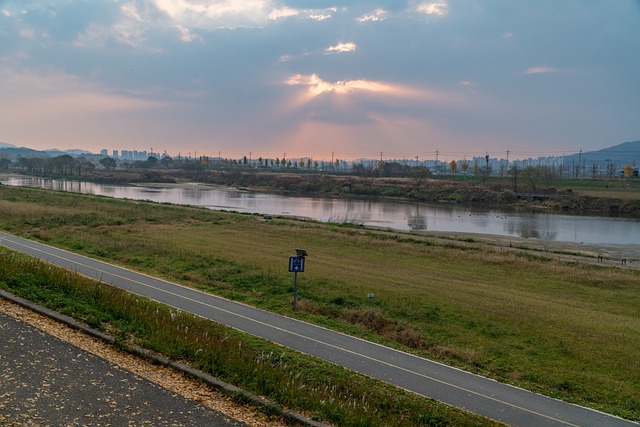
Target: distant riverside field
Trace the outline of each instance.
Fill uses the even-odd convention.
[[[0,186],[0,226],[3,230],[125,266],[272,311],[292,316],[431,358],[525,388],[635,420],[640,420],[640,273],[634,270],[557,261],[524,254],[443,243],[418,234],[382,232],[355,226],[342,226],[285,218],[266,219],[257,216],[22,188]],[[293,277],[287,270],[287,262],[297,246],[309,252],[304,273],[298,275],[299,311],[291,312]]]

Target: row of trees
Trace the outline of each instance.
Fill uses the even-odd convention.
[[[69,155],[62,155],[50,158],[30,157],[29,158],[23,157],[17,159],[17,167],[22,170],[28,173],[59,175],[83,177],[94,170],[96,166],[93,162],[89,161],[83,157],[76,158]],[[12,163],[9,159],[1,159],[1,165],[3,169],[8,169]]]
[[[310,158],[296,160],[259,158],[253,161],[245,157],[239,160],[223,159],[211,159],[205,156],[196,159],[163,157],[159,159],[151,155],[146,161],[125,162],[124,167],[154,169],[182,169],[191,173],[218,167],[254,167],[274,169],[283,169],[294,168],[300,170],[348,171],[355,175],[366,177],[413,177],[420,180],[432,175],[429,169],[423,166],[409,165],[404,163],[383,161],[352,164],[350,169],[345,161],[337,159],[331,163],[314,161]],[[98,165],[107,170],[114,170],[119,163],[111,157],[102,157],[97,164],[83,157],[73,157],[68,154],[54,157],[22,157],[13,162],[6,158],[0,159],[0,169],[8,170],[12,166],[29,173],[85,177],[95,169]],[[562,164],[519,167],[517,163],[513,163],[509,169],[500,171],[500,176],[510,176],[513,180],[514,188],[525,187],[532,192],[553,187],[553,181],[566,176]],[[484,180],[492,175],[492,169],[488,162],[482,167],[477,160],[471,164],[467,161],[452,161],[448,164],[450,173],[454,175],[458,173],[458,168],[466,175],[471,167],[475,176]],[[629,178],[638,177],[638,169],[628,163],[620,172],[614,163],[609,163],[606,173],[609,177],[622,176]],[[600,170],[594,165],[592,172],[593,179],[599,176]]]

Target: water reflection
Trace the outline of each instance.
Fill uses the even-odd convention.
[[[413,216],[409,216],[408,219],[408,225],[411,231],[422,231],[427,230],[427,224],[426,217],[419,215],[415,215]]]
[[[139,200],[149,200],[157,202],[201,206],[213,209],[222,209],[274,215],[290,215],[310,218],[322,221],[342,222],[387,227],[393,229],[409,231],[438,231],[468,233],[479,233],[571,242],[614,244],[640,244],[640,221],[632,219],[559,215],[526,211],[479,209],[464,208],[453,204],[422,204],[386,201],[289,197],[213,187],[162,188],[108,185],[82,182],[11,176],[0,176],[0,183],[17,186],[30,186],[48,189]]]
[[[427,216],[420,214],[420,205],[417,205],[409,210],[408,208],[406,213],[407,219],[407,225],[411,231],[423,231],[427,230]]]
[[[552,230],[553,224],[543,224],[547,221],[541,220],[536,221],[508,221],[505,225],[505,231],[510,235],[517,235],[524,238],[533,238],[545,240],[558,240],[558,231]]]

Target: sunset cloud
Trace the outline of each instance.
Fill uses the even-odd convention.
[[[0,70],[0,75],[3,81],[10,84],[11,88],[6,95],[16,95],[15,101],[10,111],[0,109],[3,117],[13,117],[17,120],[50,119],[57,117],[66,117],[70,119],[74,116],[92,115],[116,111],[126,112],[160,108],[164,103],[148,100],[143,97],[131,94],[115,93],[103,87],[88,83],[74,76],[62,73],[39,74],[9,69]]]
[[[347,94],[355,91],[386,92],[391,91],[391,86],[381,83],[362,80],[339,81],[334,83],[324,81],[316,73],[309,75],[305,75],[297,74],[289,77],[285,83],[292,86],[301,86],[306,87],[311,94],[318,95],[325,93]]]
[[[134,4],[125,4],[120,7],[120,14],[117,19],[112,25],[108,26],[97,23],[89,23],[85,31],[79,34],[74,42],[77,47],[90,48],[102,47],[112,40],[134,48],[142,48],[145,41],[145,33],[148,25],[144,24],[145,18]]]
[[[257,152],[266,143],[278,146],[287,132],[309,122],[328,124],[326,138],[348,147],[370,143],[355,141],[362,135],[377,135],[379,148],[387,150],[401,142],[419,147],[432,140],[433,149],[456,145],[515,150],[519,141],[526,147],[544,140],[554,147],[574,146],[578,140],[584,149],[600,147],[603,140],[614,141],[640,134],[637,117],[640,99],[627,95],[640,91],[637,75],[637,3],[569,0],[561,9],[545,2],[476,2],[440,0],[306,2],[290,0],[52,0],[0,1],[0,115],[3,119],[0,140],[22,145],[53,146],[59,141],[99,152],[103,143],[130,146],[152,143],[180,150],[185,144],[203,154],[212,147]],[[410,134],[405,131],[412,122],[437,124],[440,134],[427,126]],[[357,122],[358,132],[346,135],[336,131]]]
[[[419,91],[392,84],[361,79],[353,80],[338,81],[333,83],[322,80],[316,73],[309,75],[305,75],[297,74],[289,77],[284,83],[291,86],[301,86],[306,87],[309,93],[315,96],[326,93],[343,94],[348,94],[358,92],[380,93],[385,94],[402,97],[413,97],[421,95]]]
[[[325,53],[339,53],[354,52],[356,49],[356,45],[353,43],[339,43],[339,44],[332,46],[329,47],[325,49]]]
[[[419,4],[415,9],[420,13],[438,17],[443,17],[448,14],[449,8],[447,2],[424,2]]]
[[[333,16],[330,14],[311,14],[307,17],[310,19],[318,21],[323,21],[331,18]]]
[[[286,18],[296,17],[318,21],[323,21],[332,18],[332,13],[336,12],[337,8],[313,9],[297,9],[289,7],[273,9],[268,15],[268,19],[273,21]]]
[[[202,38],[198,35],[194,35],[189,29],[184,27],[180,25],[176,26],[176,27],[180,34],[180,38],[183,42],[188,43],[190,43],[196,41],[203,42]]]
[[[544,66],[533,66],[535,67],[531,67],[524,71],[524,74],[541,74],[556,73],[560,72],[560,70],[552,67]]]
[[[387,18],[388,14],[384,9],[377,9],[367,14],[365,14],[353,20],[360,23],[381,21]]]
[[[284,18],[293,17],[300,15],[302,11],[298,9],[294,9],[289,7],[283,7],[285,8],[273,9],[268,15],[269,20],[276,20]]]
[[[208,29],[248,27],[259,27],[266,24],[269,11],[273,9],[272,1],[268,0],[217,0],[213,2],[200,0],[152,0],[155,7],[168,18],[175,23],[190,28]],[[149,15],[153,16],[151,11]]]

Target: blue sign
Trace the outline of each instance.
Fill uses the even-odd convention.
[[[289,257],[289,272],[303,272],[304,270],[304,257],[292,256],[293,257]]]

